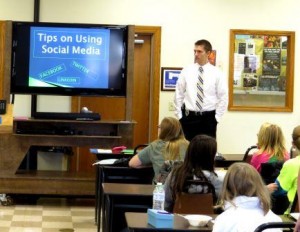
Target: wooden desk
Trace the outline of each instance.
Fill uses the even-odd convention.
[[[133,184],[104,183],[103,184],[103,198],[102,217],[103,221],[102,226],[102,231],[111,232],[118,231],[126,227],[125,213],[126,211],[137,212],[146,212],[148,208],[152,208],[152,198],[153,192],[155,185]],[[100,230],[100,222],[97,226],[99,232]]]
[[[102,207],[101,201],[103,193],[102,190],[102,183],[115,183],[136,184],[144,184],[151,185],[153,180],[154,175],[154,171],[152,166],[141,168],[133,168],[126,166],[124,167],[120,166],[120,167],[112,165],[97,165],[96,192],[96,197],[95,218],[97,223],[101,223],[97,216],[100,212]]]
[[[132,232],[154,231],[164,232],[175,231],[182,232],[186,231],[205,232],[212,231],[212,227],[213,225],[210,221],[209,224],[205,227],[195,227],[189,226],[189,224],[187,220],[186,219],[175,214],[174,217],[174,224],[173,228],[164,229],[162,228],[156,228],[149,224],[148,223],[148,217],[147,213],[142,213],[126,212],[125,215],[126,220],[129,231]],[[212,216],[215,217],[215,215]]]
[[[101,207],[101,200],[102,190],[102,176],[101,165],[96,164],[98,165],[94,166],[96,167],[96,171],[95,188],[95,222],[98,223],[97,220],[97,216],[100,211]],[[90,151],[91,153],[96,155],[97,157],[97,161],[99,161],[107,159],[115,159],[128,158],[132,157],[132,155],[126,154],[102,153],[98,153],[93,151],[97,149],[90,149]]]
[[[222,156],[226,159],[224,160],[231,161],[242,161],[244,157],[244,154],[222,154]]]
[[[130,232],[142,232],[151,231],[164,232],[175,231],[179,232],[190,231],[205,232],[212,231],[213,223],[210,221],[206,227],[195,227],[189,226],[189,224],[187,220],[182,217],[175,214],[174,217],[174,224],[173,228],[165,229],[155,228],[149,224],[148,223],[148,217],[147,213],[142,213],[126,212],[125,215],[126,220],[128,228]],[[280,216],[283,222],[293,222],[293,220],[287,216],[286,215],[282,215]],[[214,218],[218,215],[208,215]]]
[[[26,120],[14,120],[13,127],[7,128],[0,127],[0,193],[40,194],[63,195],[76,195],[95,196],[95,174],[75,173],[59,171],[34,171],[18,173],[17,170],[25,156],[31,146],[69,146],[78,147],[82,146],[110,148],[122,144],[132,148],[133,130],[135,122],[113,121],[87,121],[65,120],[46,120],[30,119]]]

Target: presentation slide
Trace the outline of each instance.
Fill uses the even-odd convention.
[[[29,76],[29,86],[50,87],[88,88],[107,88],[109,79],[109,58],[110,36],[110,31],[106,29],[78,28],[32,27],[30,33],[30,53]]]

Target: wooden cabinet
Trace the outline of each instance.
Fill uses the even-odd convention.
[[[134,122],[124,121],[96,121],[50,120],[41,120],[30,119],[26,120],[14,120],[13,127],[0,127],[0,192],[5,193],[47,194],[84,195],[95,195],[95,173],[86,173],[63,171],[18,171],[19,166],[31,146],[70,146],[79,147],[84,146],[110,148],[124,143],[127,147],[132,147]]]

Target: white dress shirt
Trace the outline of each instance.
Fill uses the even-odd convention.
[[[226,81],[224,76],[220,70],[216,67],[208,63],[201,67],[204,69],[203,76],[203,81],[204,79],[203,90],[204,94],[203,111],[211,111],[216,110],[216,119],[219,123],[221,117],[225,112],[227,108],[228,102],[228,89]],[[182,70],[176,85],[175,97],[174,99],[176,110],[176,115],[179,120],[182,116],[181,106],[185,104],[186,109],[190,111],[197,111],[196,100],[197,96],[197,92],[198,70],[200,66],[197,62],[186,67]]]

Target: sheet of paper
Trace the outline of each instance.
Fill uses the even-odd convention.
[[[97,165],[110,165],[114,164],[115,161],[119,159],[103,159],[105,160],[98,161],[92,164],[94,165],[92,166]]]
[[[96,154],[105,154],[110,153],[108,154],[112,153],[112,150],[110,149],[101,149],[91,148],[90,151],[91,153]]]
[[[97,153],[107,154],[108,153],[112,153],[112,150],[110,149],[97,149]]]
[[[296,220],[299,218],[300,213],[290,213],[290,216]]]

